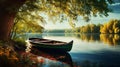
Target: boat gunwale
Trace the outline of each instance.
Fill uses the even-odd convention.
[[[68,42],[61,44],[53,44],[47,43],[49,44],[43,43],[38,43],[28,41],[30,42],[30,43],[39,45],[52,46],[65,46],[70,45],[71,42],[73,42],[73,40],[71,41],[67,43]],[[72,45],[72,44],[71,43],[71,45]]]
[[[31,38],[29,41],[29,42],[33,47],[38,48],[45,50],[46,47],[48,51],[49,49],[52,50],[50,49],[54,50],[59,51],[67,52],[71,50],[73,45],[73,40],[72,40],[68,42],[62,42],[67,44],[56,45],[55,43],[55,45],[51,44],[41,43],[36,43],[33,41],[32,43],[32,41],[30,43],[30,40],[32,40]],[[61,42],[63,41],[58,41]],[[38,39],[39,39],[39,38],[38,37]]]
[[[62,46],[69,45],[73,40],[69,42],[65,42],[53,40],[46,39],[40,39],[42,40],[48,40],[48,42],[36,42],[32,41],[35,39],[39,39],[41,38],[32,38],[28,40],[30,41],[29,42],[33,44],[37,44],[44,45],[48,46],[46,45],[51,46]],[[52,43],[52,42],[56,42],[56,43]],[[56,44],[57,42],[59,44]],[[62,44],[61,45],[61,43],[62,43]]]

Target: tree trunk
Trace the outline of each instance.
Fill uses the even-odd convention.
[[[11,38],[9,38],[12,27],[15,15],[15,13],[12,14],[5,12],[1,14],[0,15],[0,23],[1,21],[0,26],[0,40],[9,40]]]
[[[0,40],[7,41],[10,39],[10,34],[12,27],[14,23],[14,19],[17,12],[17,11],[20,7],[21,6],[25,3],[26,0],[6,0],[1,4],[0,5]]]

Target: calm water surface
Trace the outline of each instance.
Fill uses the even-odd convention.
[[[117,35],[112,35],[108,34],[110,35],[100,34],[102,35],[94,34],[86,34],[88,35],[82,34],[68,34],[56,33],[58,34],[53,33],[49,34],[45,33],[42,34],[43,39],[44,38],[56,40],[68,42],[72,40],[74,41],[73,46],[71,51],[66,54],[67,53],[62,53],[58,55],[59,54],[53,53],[49,53],[51,54],[44,52],[42,53],[43,55],[37,57],[37,59],[40,59],[40,62],[42,62],[37,65],[39,67],[68,67],[74,66],[75,67],[120,67],[120,36],[116,34]],[[51,57],[52,57],[52,59],[44,56],[47,55]],[[57,59],[57,61],[53,58],[57,58],[59,57],[59,59]],[[62,60],[59,60],[60,58]],[[36,36],[38,35],[37,33]],[[30,37],[29,35],[28,37]],[[34,37],[33,35],[32,37]],[[44,59],[44,63],[43,61]]]

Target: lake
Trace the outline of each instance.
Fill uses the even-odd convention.
[[[41,53],[37,56],[37,60],[38,58],[40,62],[38,62],[37,67],[54,67],[52,66],[57,67],[74,67],[72,66],[77,67],[120,67],[120,35],[116,34],[115,35],[111,34],[74,34],[70,33],[66,34],[62,33],[43,33],[41,37],[40,34],[29,34],[26,39],[30,37],[37,37],[42,38],[40,37],[44,38],[56,40],[68,42],[72,40],[74,41],[73,46],[71,51],[67,53],[58,53],[55,51],[51,53],[41,51]],[[55,58],[59,58],[60,59],[55,59]],[[38,53],[37,51],[34,53]]]

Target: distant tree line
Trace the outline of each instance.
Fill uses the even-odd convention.
[[[63,29],[57,29],[53,30],[44,30],[43,33],[65,33],[65,30]]]
[[[96,25],[94,24],[88,24],[88,25],[80,27],[77,27],[76,30],[77,33],[100,33],[100,30],[99,32],[101,24]]]
[[[97,24],[99,25],[92,24],[88,24],[88,25],[75,28],[75,32],[78,33],[113,33],[111,34],[118,33],[116,34],[120,33],[120,20],[113,19],[104,24]]]

